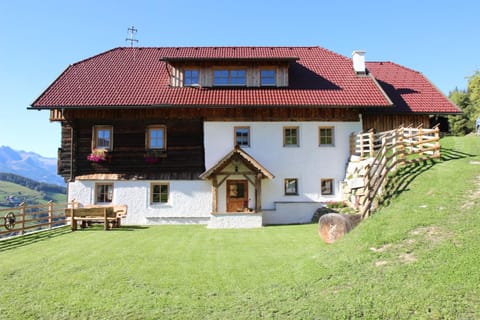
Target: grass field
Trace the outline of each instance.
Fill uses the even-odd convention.
[[[211,230],[201,226],[159,226],[141,227],[127,226],[107,232],[98,227],[72,233],[66,228],[0,242],[0,319],[339,319],[480,319],[480,137],[452,138],[442,139],[442,160],[435,163],[407,167],[394,175],[384,207],[335,244],[326,245],[318,238],[316,225],[278,226],[247,230]]]

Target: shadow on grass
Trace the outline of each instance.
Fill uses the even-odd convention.
[[[455,160],[472,157],[476,157],[476,155],[466,153],[458,151],[453,149],[445,148],[441,147],[441,154],[440,161],[444,162],[448,161]]]
[[[46,230],[20,236],[16,236],[8,239],[0,240],[0,251],[4,251],[13,249],[21,247],[46,240],[54,238],[65,235],[71,232],[70,227],[68,226],[65,226],[50,230]]]
[[[390,204],[392,200],[399,196],[402,193],[409,190],[409,186],[419,175],[433,167],[435,162],[430,160],[424,162],[413,164],[408,165],[399,169],[389,178],[384,190],[385,190],[381,203],[381,204],[386,206]]]
[[[17,248],[50,239],[65,235],[72,233],[71,229],[69,225],[50,230],[45,230],[29,234],[16,236],[0,240],[0,252]],[[106,231],[104,230],[103,225],[96,225],[83,229],[79,229],[74,232],[90,232],[94,231],[111,232],[120,232],[140,230],[148,229],[148,226],[123,226]]]
[[[104,227],[102,223],[93,223],[92,226],[84,228],[79,228],[74,232],[95,232],[99,231],[106,232],[123,232],[127,231],[144,230],[149,228],[148,226],[128,225],[122,225],[121,227],[117,228],[113,228],[108,230],[104,230]]]
[[[439,160],[428,160],[402,167],[394,173],[389,178],[384,190],[385,191],[380,204],[385,206],[390,204],[392,200],[399,196],[402,192],[409,190],[409,185],[422,173],[427,171],[437,163],[467,158],[477,156],[474,155],[447,148],[441,148],[441,156]]]

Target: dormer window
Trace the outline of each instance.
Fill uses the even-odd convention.
[[[246,70],[242,69],[216,69],[213,73],[213,86],[246,86]]]
[[[195,69],[186,69],[184,70],[184,74],[183,85],[186,86],[190,86],[199,84],[199,70]]]
[[[260,85],[263,86],[275,86],[276,84],[276,73],[275,69],[261,69],[260,72]]]

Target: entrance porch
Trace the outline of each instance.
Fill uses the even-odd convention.
[[[210,180],[212,184],[212,211],[210,221],[208,225],[209,228],[253,228],[262,226],[262,184],[262,179],[274,179],[273,175],[252,157],[238,146],[237,146],[213,166],[201,175],[200,178]]]

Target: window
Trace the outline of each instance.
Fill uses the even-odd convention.
[[[111,126],[94,126],[93,129],[93,134],[92,149],[99,149],[112,150],[113,144],[113,127]]]
[[[191,86],[195,84],[199,84],[199,71],[195,69],[185,69],[184,74],[184,78],[183,85],[186,86]]]
[[[284,146],[299,146],[299,136],[298,138],[299,128],[297,127],[284,127],[283,130],[283,142]]]
[[[319,145],[334,145],[334,128],[332,127],[320,127],[319,130]]]
[[[153,125],[155,126],[150,126],[147,128],[146,147],[148,149],[155,149],[162,150],[166,149],[166,128],[165,126],[157,125]]]
[[[234,136],[235,142],[234,140],[235,145],[237,145],[243,147],[249,147],[250,145],[250,128],[248,127],[235,127],[234,130],[235,138]]]
[[[220,70],[214,70],[214,75],[213,86],[246,86],[246,71],[242,69],[222,69]]]
[[[298,179],[294,178],[288,178],[284,180],[284,183],[285,195],[298,195]]]
[[[334,193],[334,187],[333,189],[334,184],[334,180],[332,179],[321,179],[321,194],[324,195],[333,195]]]
[[[260,85],[263,86],[275,86],[276,84],[276,71],[273,69],[264,69],[260,71]]]
[[[169,184],[167,183],[155,183],[151,185],[151,203],[166,203],[168,202],[169,194]]]
[[[113,198],[113,184],[109,183],[105,184],[106,183],[97,183],[95,186],[95,199],[96,203],[111,203]]]

